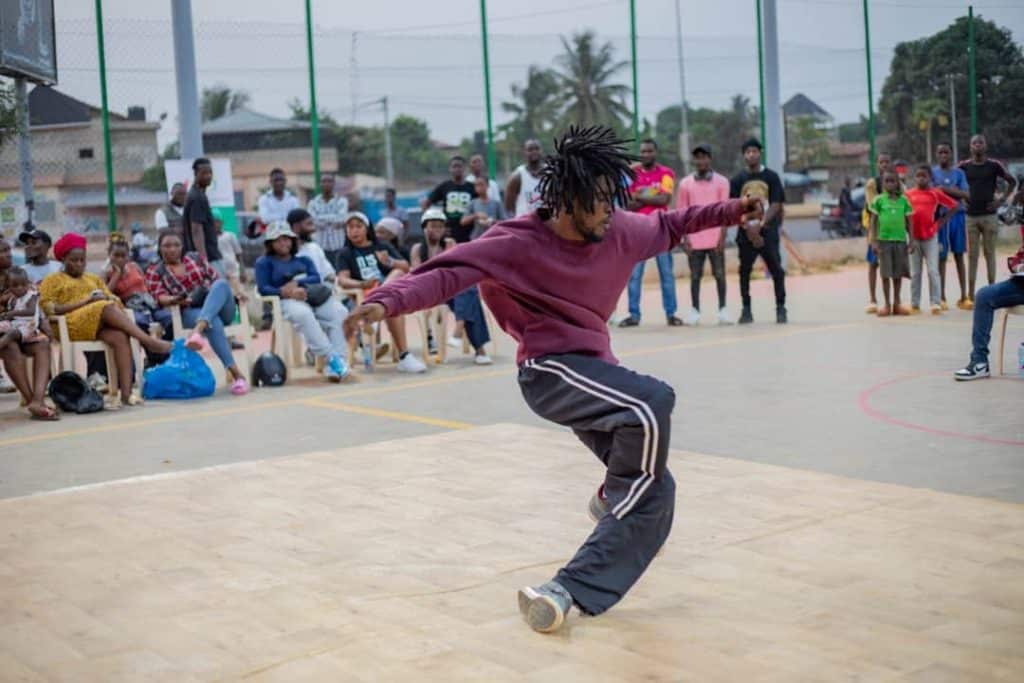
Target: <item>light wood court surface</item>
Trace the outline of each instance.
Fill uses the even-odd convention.
[[[535,635],[521,621],[514,598],[517,587],[546,580],[590,532],[585,503],[601,477],[598,464],[569,433],[516,425],[494,425],[332,451],[234,464],[0,501],[0,678],[4,681],[614,681],[1022,681],[1024,673],[1024,506],[677,451],[670,460],[679,485],[675,527],[663,553],[624,602],[601,618],[571,617],[567,630],[552,636]]]

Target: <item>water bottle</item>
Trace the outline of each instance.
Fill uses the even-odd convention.
[[[357,338],[362,350],[362,353],[364,368],[366,372],[373,372],[373,356],[374,350],[372,347],[372,342],[373,334],[370,335],[371,343],[364,343],[363,335],[361,331]]]
[[[1024,342],[1022,342],[1018,348],[1018,373],[1020,378],[1024,379]]]

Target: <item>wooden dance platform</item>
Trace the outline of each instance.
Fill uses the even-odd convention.
[[[564,631],[547,637],[528,630],[515,607],[517,587],[547,580],[591,531],[585,504],[602,476],[599,464],[568,433],[508,424],[117,482],[0,502],[0,679],[34,681],[520,681],[1019,681],[1024,679],[1024,506],[676,451],[670,459],[679,486],[675,528],[666,548],[621,605],[599,618],[572,617]]]

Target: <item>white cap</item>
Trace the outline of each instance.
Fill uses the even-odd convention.
[[[437,207],[430,207],[425,210],[421,216],[421,226],[427,222],[433,220],[439,220],[443,222],[447,222],[447,217],[443,210]]]
[[[370,226],[370,222],[368,218],[365,213],[358,211],[349,211],[346,215],[344,221],[347,224],[350,220],[355,219],[361,221],[368,229]]]
[[[283,236],[286,236],[297,239],[297,235],[292,230],[290,226],[286,221],[278,220],[271,222],[267,227],[264,237],[265,242],[273,241]]]
[[[392,234],[400,240],[401,240],[404,234],[404,224],[396,218],[391,216],[380,218],[375,227],[376,232],[383,229]]]

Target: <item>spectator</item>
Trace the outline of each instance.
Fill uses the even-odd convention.
[[[967,381],[990,376],[988,343],[989,344],[995,309],[1024,305],[1024,243],[1016,254],[1008,258],[1008,266],[1011,275],[1008,279],[1000,283],[987,286],[978,291],[973,314],[972,351],[968,365],[955,373],[954,378],[959,381]]]
[[[385,207],[382,213],[382,217],[393,218],[401,222],[404,230],[405,240],[410,238],[408,214],[406,210],[397,205],[397,196],[395,188],[387,188],[385,191]]]
[[[170,339],[172,334],[172,318],[169,311],[161,307],[147,288],[145,275],[137,263],[130,260],[128,244],[119,233],[112,233],[108,248],[108,265],[103,274],[107,288],[118,297],[127,310],[131,312],[137,326],[142,330],[149,332],[151,323],[159,323],[162,328],[164,339]]]
[[[458,243],[468,242],[472,231],[471,227],[464,227],[461,222],[462,217],[468,212],[471,201],[475,196],[474,185],[464,179],[465,161],[463,157],[456,155],[451,158],[449,164],[450,179],[443,182],[437,186],[423,202],[423,208],[427,210],[431,206],[440,206],[446,215],[446,224],[450,235]]]
[[[324,249],[314,240],[317,230],[315,220],[308,211],[301,209],[295,209],[288,213],[288,225],[299,240],[297,255],[308,258],[313,264],[323,283],[333,287],[336,279],[336,271],[334,265],[328,258]]]
[[[542,149],[539,140],[531,139],[524,142],[524,154],[526,161],[514,169],[507,182],[505,194],[505,204],[506,214],[510,216],[518,216],[532,212],[541,206],[541,198],[538,189],[540,178],[540,173],[543,166],[542,155]]]
[[[224,267],[218,244],[218,237],[213,214],[207,196],[206,191],[213,179],[212,165],[209,159],[200,157],[193,162],[194,182],[187,196],[183,213],[183,239],[181,247],[187,254],[196,253],[206,263],[220,274],[224,275]],[[157,255],[162,259],[162,253]]]
[[[910,311],[900,304],[901,279],[909,276],[908,254],[913,248],[908,242],[913,208],[902,192],[899,179],[895,172],[887,171],[882,178],[884,193],[876,197],[870,208],[872,214],[871,231],[872,247],[878,259],[881,274],[885,304],[877,313],[880,318],[892,315],[909,315]],[[890,286],[892,290],[892,299],[890,303]]]
[[[241,284],[243,271],[240,261],[243,253],[240,243],[235,233],[224,229],[223,216],[219,208],[213,208],[212,212],[214,219],[214,223],[218,238],[218,247],[223,261],[224,275],[236,296],[239,297],[243,295]]]
[[[39,307],[39,295],[24,269],[20,267],[11,267],[7,273],[6,292],[6,302],[0,310],[0,355],[9,346],[46,340],[46,335],[43,331]]]
[[[493,200],[500,202],[501,196],[499,187],[497,183],[494,179],[488,179],[488,175],[486,170],[483,156],[479,154],[475,154],[471,156],[469,161],[470,171],[466,176],[466,180],[475,184],[477,178],[484,178],[487,183],[488,196]]]
[[[345,244],[345,230],[343,220],[348,211],[349,202],[346,198],[335,194],[336,177],[332,174],[323,174],[320,180],[320,194],[316,195],[307,205],[306,211],[312,216],[317,243],[331,265],[331,270],[336,272],[338,265],[338,257]],[[286,216],[293,229],[295,224]],[[292,214],[293,208],[288,215]]]
[[[258,212],[261,221],[268,226],[275,221],[286,221],[288,213],[295,208],[300,208],[298,200],[286,187],[287,180],[284,171],[278,167],[271,170],[269,177],[271,188],[258,199]]]
[[[133,319],[122,310],[121,302],[110,291],[99,276],[86,272],[86,238],[76,233],[67,233],[54,244],[54,254],[63,264],[63,271],[46,276],[40,286],[40,297],[42,308],[47,315],[65,315],[70,339],[64,341],[103,341],[111,348],[118,372],[122,404],[134,405],[141,403],[141,398],[132,393],[133,361],[129,337],[136,339],[146,351],[156,354],[169,354],[171,343],[153,337],[139,328]]]
[[[727,226],[720,226],[684,236],[683,247],[688,255],[690,272],[692,308],[685,321],[688,325],[698,325],[700,318],[700,291],[705,259],[710,261],[712,273],[716,281],[718,301],[718,324],[723,325],[733,324],[726,306],[726,284],[724,251]],[[680,182],[676,206],[678,210],[728,200],[730,191],[729,180],[712,169],[712,153],[710,145],[698,145],[692,152],[695,171]]]
[[[131,227],[132,238],[130,251],[132,260],[139,264],[148,265],[155,257],[154,242],[144,231],[140,225],[136,224]]]
[[[455,246],[454,239],[445,236],[446,229],[444,213],[435,207],[424,212],[421,217],[421,223],[424,239],[413,246],[410,251],[411,267],[415,269],[433,257]],[[428,327],[428,352],[433,355],[438,353],[436,342],[431,331]]]
[[[24,246],[26,263],[23,267],[32,284],[38,284],[49,274],[60,271],[61,265],[59,261],[51,260],[48,255],[52,244],[50,236],[45,232],[35,228],[29,223],[24,227],[28,228],[19,235],[19,240]]]
[[[371,290],[379,284],[399,278],[409,271],[409,266],[392,246],[377,241],[367,217],[360,212],[350,212],[346,218],[347,247],[342,252],[338,274],[338,283],[344,288]],[[398,372],[421,373],[427,369],[423,362],[408,351],[404,315],[385,320],[399,354]]]
[[[45,393],[50,376],[50,340],[46,338],[35,342],[11,344],[0,351],[0,364],[3,368],[5,378],[9,375],[9,380],[15,389],[21,393],[25,405],[32,419],[43,420],[56,420],[60,417],[44,403]],[[0,236],[0,307],[5,306],[12,295],[8,292],[12,260],[11,245]],[[28,358],[33,359],[33,378],[28,375]],[[44,331],[50,332],[45,317],[41,322]]]
[[[946,298],[946,266],[949,254],[953,254],[960,290],[960,297],[956,303],[959,308],[964,309],[967,301],[966,276],[964,256],[967,250],[967,240],[964,208],[962,202],[958,201],[957,210],[940,209],[941,213],[952,212],[952,218],[940,227],[938,235],[939,248],[940,304],[943,310],[949,310]],[[936,149],[936,155],[939,163],[931,169],[933,184],[950,196],[958,200],[965,200],[969,199],[969,188],[964,171],[952,165],[952,150],[948,143],[940,143]]]
[[[395,248],[399,253],[402,259],[408,261],[409,259],[409,250],[402,245],[405,232],[405,228],[404,224],[394,217],[384,216],[378,222],[374,228],[375,235],[379,241],[389,244]]]
[[[184,214],[184,209],[187,199],[186,186],[182,183],[174,183],[171,189],[168,202],[156,210],[154,214],[154,225],[158,232],[169,229],[183,236]]]
[[[506,213],[503,205],[498,199],[498,194],[492,194],[492,185],[496,190],[497,186],[493,181],[489,182],[486,176],[480,175],[473,181],[476,197],[471,201],[468,213],[461,220],[462,226],[472,226],[470,238],[475,239],[481,236],[495,223],[506,219]]]
[[[857,225],[859,221],[852,198],[851,183],[851,179],[846,176],[838,198],[838,203],[842,218],[843,223],[848,226]]]
[[[959,205],[957,201],[943,191],[931,187],[932,169],[927,165],[923,165],[916,170],[914,175],[915,187],[906,192],[906,196],[912,206],[913,212],[911,219],[912,228],[911,281],[911,314],[919,314],[922,289],[922,260],[927,262],[931,307],[931,314],[937,315],[942,313],[938,264],[938,245],[937,234],[958,211]],[[947,212],[936,221],[937,210],[939,206],[947,208]]]
[[[312,260],[298,254],[299,238],[284,221],[276,221],[269,224],[265,236],[265,255],[257,260],[255,267],[256,286],[262,296],[279,296],[283,316],[304,339],[314,357],[327,359],[323,371],[327,380],[339,382],[350,372],[344,360],[348,346],[341,326],[348,312],[333,295],[332,289],[324,284]],[[303,220],[311,220],[307,213]]]
[[[865,186],[865,201],[862,216],[862,223],[866,233],[867,245],[866,259],[869,265],[868,271],[869,303],[865,308],[866,314],[876,314],[878,310],[877,300],[878,258],[872,245],[871,230],[871,216],[870,207],[882,191],[882,176],[890,170],[891,164],[891,156],[886,153],[878,153],[876,160],[877,175],[868,180]]]
[[[674,171],[656,162],[657,146],[653,139],[644,139],[640,145],[641,164],[635,167],[636,177],[629,188],[630,198],[627,209],[645,215],[666,210],[672,198],[675,187]],[[655,256],[661,287],[662,304],[668,326],[683,326],[683,321],[676,316],[677,307],[676,288],[671,251]],[[620,328],[639,326],[641,319],[641,300],[645,262],[638,262],[634,268],[628,284],[628,298],[629,316],[619,323]]]
[[[162,307],[180,306],[183,326],[193,329],[185,344],[197,352],[204,347],[204,336],[208,339],[211,347],[229,375],[231,394],[238,396],[248,393],[249,387],[244,375],[234,360],[229,342],[223,329],[233,321],[236,309],[230,286],[200,254],[183,254],[182,242],[173,232],[164,232],[159,236],[158,247],[159,260],[146,270],[147,288]]]
[[[734,198],[753,196],[769,204],[761,222],[753,225],[740,226],[737,232],[736,242],[740,258],[739,279],[743,307],[739,323],[746,324],[753,322],[749,289],[751,272],[757,256],[761,256],[773,279],[776,307],[776,323],[787,324],[788,318],[786,309],[785,272],[781,264],[780,246],[781,242],[780,232],[783,214],[784,188],[778,175],[761,164],[762,148],[759,140],[751,138],[741,147],[746,167],[730,180],[730,196]]]
[[[994,284],[996,275],[996,243],[998,235],[998,222],[996,216],[999,203],[996,199],[997,184],[1001,178],[1008,186],[1006,197],[1011,196],[1017,182],[1001,163],[987,157],[987,142],[985,136],[979,134],[972,137],[970,143],[971,158],[960,163],[959,167],[965,174],[969,188],[969,196],[967,207],[966,227],[968,235],[968,300],[964,307],[971,309],[976,284],[979,256],[984,250],[987,272],[988,284]]]

